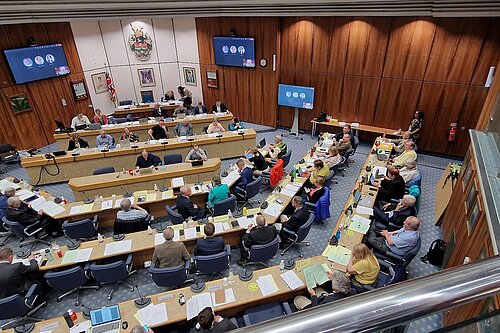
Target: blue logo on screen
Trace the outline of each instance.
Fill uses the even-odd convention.
[[[314,88],[312,87],[295,86],[291,85],[279,84],[278,95],[278,105],[285,106],[307,109],[313,109],[314,95]]]

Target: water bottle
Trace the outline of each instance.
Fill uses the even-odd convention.
[[[46,249],[45,251],[45,255],[46,259],[50,262],[54,261],[54,257],[53,257],[50,249]]]
[[[153,234],[153,230],[152,230],[151,226],[148,226],[147,231],[149,235],[152,235]]]
[[[156,183],[154,185],[154,191],[158,191],[158,187]]]
[[[98,242],[101,243],[103,242],[103,237],[99,232],[98,234]]]
[[[280,262],[279,267],[281,271],[284,270],[284,266],[285,266],[283,258]]]
[[[230,219],[234,216],[233,215],[230,209],[228,209],[228,214],[227,212],[228,219]]]
[[[336,240],[340,240],[341,236],[341,233],[340,226],[337,230],[335,237],[338,239]]]

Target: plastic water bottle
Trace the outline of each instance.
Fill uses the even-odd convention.
[[[228,209],[228,214],[227,212],[228,219],[230,219],[234,216],[233,215],[230,209]]]
[[[247,208],[245,207],[243,207],[243,216],[245,216],[246,218],[247,214]]]
[[[337,240],[340,240],[341,236],[341,230],[340,225],[338,229],[337,228],[336,236]]]
[[[103,237],[99,232],[98,234],[98,242],[101,243],[103,242]]]
[[[283,266],[285,266],[283,258],[281,261],[280,259],[280,265],[279,266],[280,270],[284,270],[285,267]]]
[[[152,235],[153,233],[153,228],[152,230],[151,226],[148,226],[147,231],[149,235]]]
[[[156,183],[154,185],[154,191],[158,191],[158,187]]]
[[[54,258],[52,254],[50,249],[46,249],[45,251],[45,255],[46,259],[50,262],[54,261]]]

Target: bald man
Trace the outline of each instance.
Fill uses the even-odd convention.
[[[184,136],[188,136],[193,135],[193,126],[190,124],[188,119],[186,118],[184,118],[176,125],[174,129],[174,133],[176,137]]]
[[[180,192],[177,197],[176,202],[178,213],[182,215],[184,219],[188,219],[190,216],[194,220],[198,220],[204,218],[206,215],[206,210],[197,206],[196,204],[193,204],[190,198],[191,192],[191,187],[186,185],[185,185],[180,188]]]
[[[100,132],[100,135],[96,137],[96,146],[99,147],[106,147],[111,148],[114,146],[113,139],[110,135],[106,133],[106,131],[102,129]]]
[[[174,231],[171,227],[167,227],[163,232],[163,236],[165,240],[165,242],[156,246],[155,246],[152,258],[152,264],[155,267],[161,268],[179,266],[184,264],[186,260],[190,260],[190,255],[185,246],[183,242],[177,242],[173,240],[174,236]]]

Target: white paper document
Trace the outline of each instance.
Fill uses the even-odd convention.
[[[232,288],[230,288],[224,290],[225,298],[225,302],[221,303],[216,303],[216,298],[215,293],[211,293],[212,301],[214,306],[218,306],[231,303],[236,301],[234,293]]]
[[[41,208],[45,203],[46,202],[45,198],[44,198],[40,196],[35,200],[31,202],[31,208],[37,211],[41,209]]]
[[[82,209],[83,205],[79,205],[71,207],[70,211],[70,215],[75,215],[80,213]]]
[[[251,224],[256,225],[256,223],[255,218],[240,217],[236,219],[238,220],[237,221],[240,226],[245,229]]]
[[[294,184],[288,184],[283,188],[290,191],[298,192],[300,190],[301,186],[298,186]]]
[[[236,170],[232,170],[227,176],[222,179],[222,183],[228,185],[236,181],[236,180],[240,178],[240,175],[238,171]]]
[[[46,201],[45,203],[41,205],[39,209],[43,209],[44,213],[45,213],[50,216],[53,217],[65,211],[65,209],[61,206],[52,201]]]
[[[180,237],[180,233],[179,230],[174,230],[174,235],[173,240],[175,241],[179,241]]]
[[[382,166],[374,166],[372,170],[372,174],[375,175],[377,172],[378,169],[378,174],[380,175],[384,175],[384,177],[387,173],[387,168]]]
[[[122,241],[114,242],[106,244],[105,250],[104,252],[104,256],[120,253],[125,252],[131,251],[132,240],[126,240]]]
[[[30,191],[24,189],[20,189],[22,190],[16,191],[16,195],[20,198],[19,199],[23,201],[31,197],[36,195],[36,194]]]
[[[146,325],[151,326],[159,324],[168,320],[167,310],[165,302],[158,304],[151,304],[144,308],[137,311],[137,318],[141,325]]]
[[[276,292],[280,290],[279,289],[274,281],[274,280],[271,274],[270,274],[263,276],[259,277],[256,281],[261,291],[263,296],[265,296]]]
[[[215,233],[219,233],[224,231],[224,226],[222,225],[226,223],[218,222],[220,223],[214,223],[215,229]]]
[[[91,322],[90,320],[86,320],[86,321],[79,323],[72,327],[69,332],[71,333],[90,332],[91,326]]]
[[[197,236],[196,231],[196,227],[190,227],[192,228],[188,228],[184,229],[184,237],[186,240],[189,239],[196,238]]]
[[[176,177],[171,180],[172,186],[173,187],[180,187],[184,185],[184,181],[183,177]]]
[[[7,179],[4,179],[0,180],[0,189],[2,193],[3,193],[6,188],[11,187],[15,189],[16,190],[22,187],[19,186],[19,185],[9,181]]]
[[[197,316],[201,310],[202,310],[207,307],[211,307],[213,308],[212,298],[210,293],[202,293],[194,296],[186,302],[187,320],[189,320]]]
[[[110,209],[113,207],[113,200],[111,199],[109,200],[103,201],[101,205],[101,210],[105,210]]]
[[[165,240],[163,234],[164,233],[156,233],[155,236],[155,246],[161,244],[163,244]]]
[[[290,270],[280,275],[281,277],[285,282],[291,290],[294,290],[304,285],[304,284],[301,279],[297,276],[293,270]]]
[[[373,215],[373,209],[368,207],[364,207],[364,206],[359,205],[356,207],[356,211],[358,214],[367,215]]]
[[[79,250],[77,256],[75,260],[76,263],[81,262],[85,262],[89,261],[93,248],[88,248],[87,249],[83,249]]]
[[[277,203],[273,202],[268,205],[268,207],[264,210],[264,214],[271,215],[269,216],[277,217],[281,214],[283,206]]]
[[[291,190],[285,188],[281,190],[280,195],[284,195],[290,197],[292,197],[296,195],[297,191]]]

